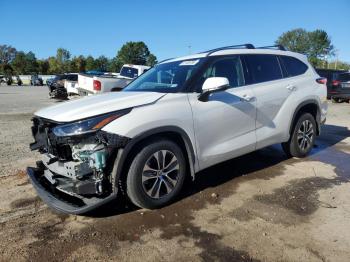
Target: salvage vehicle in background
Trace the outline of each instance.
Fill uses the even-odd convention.
[[[31,77],[30,84],[34,86],[43,86],[43,79],[36,74],[35,74],[31,75]]]
[[[82,96],[90,95],[99,93],[119,91],[123,89],[129,83],[149,69],[151,67],[140,65],[134,65],[126,64],[121,68],[120,73],[116,75],[114,74],[102,74],[104,75],[98,74],[99,75],[91,74],[79,74],[78,79],[78,86],[79,94]]]
[[[52,80],[48,82],[49,93],[49,97],[51,98],[62,99],[67,99],[68,97],[67,89],[65,87],[65,81],[68,80],[76,81],[77,77],[77,73],[68,73],[66,74],[56,75]]]
[[[251,44],[219,48],[184,57],[163,61],[141,75],[120,92],[99,95],[68,102],[41,110],[34,114],[32,131],[35,142],[30,145],[31,150],[38,150],[42,155],[42,159],[35,168],[26,168],[29,178],[39,195],[49,206],[66,213],[81,214],[92,210],[116,198],[118,190],[125,192],[131,201],[139,207],[152,209],[161,207],[171,202],[179,193],[187,177],[194,179],[197,172],[219,163],[277,143],[282,143],[282,148],[288,156],[305,157],[312,150],[316,137],[321,131],[321,124],[326,121],[327,99],[326,79],[319,77],[304,55],[287,51],[281,46],[256,48]]]
[[[345,70],[323,69],[316,69],[316,71],[320,76],[328,78],[327,79],[327,98],[333,100],[331,101],[337,103],[345,101],[349,102],[350,96],[350,72]]]

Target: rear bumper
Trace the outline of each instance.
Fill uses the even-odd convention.
[[[39,168],[27,167],[27,174],[29,179],[41,199],[49,206],[54,209],[64,213],[70,214],[74,214],[78,215],[87,213],[115,199],[118,193],[114,193],[104,198],[78,198],[55,190],[54,186],[50,185],[47,181],[43,174],[43,169]]]
[[[96,93],[82,88],[77,87],[79,88],[76,88],[79,95],[82,96],[86,96],[93,95]]]
[[[331,98],[337,98],[346,99],[350,99],[350,93],[333,93],[335,94],[331,94]]]

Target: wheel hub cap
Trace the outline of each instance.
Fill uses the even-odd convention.
[[[151,155],[146,162],[142,172],[142,185],[144,190],[149,197],[157,199],[161,198],[167,195],[173,191],[178,181],[179,175],[179,167],[178,160],[174,154],[170,151],[166,150],[160,150]]]

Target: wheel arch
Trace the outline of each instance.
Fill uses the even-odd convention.
[[[294,127],[299,118],[299,116],[303,113],[309,113],[313,115],[315,119],[317,126],[317,135],[320,135],[320,130],[321,130],[320,126],[321,118],[321,112],[319,104],[316,99],[310,99],[302,102],[298,105],[293,114],[293,115],[289,130],[289,134],[291,135]]]
[[[117,183],[122,182],[123,184],[127,174],[127,169],[131,163],[133,157],[140,147],[144,142],[155,137],[161,137],[168,138],[173,141],[179,144],[184,152],[185,157],[192,179],[194,179],[195,175],[195,154],[194,147],[188,134],[182,129],[176,126],[163,126],[165,127],[160,127],[149,130],[131,139],[129,143],[123,148],[119,149],[117,156],[114,163],[115,169],[112,174],[114,182]],[[118,184],[114,185],[118,187]]]

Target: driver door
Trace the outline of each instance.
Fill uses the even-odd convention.
[[[249,86],[245,86],[243,67],[239,56],[223,57],[216,57],[209,65],[198,81],[197,86],[201,87],[205,80],[210,77],[226,77],[229,81],[231,87],[226,90],[210,94],[207,101],[203,102],[198,100],[199,93],[192,93],[188,95],[190,104],[192,108],[197,151],[199,167],[202,169],[232,158],[255,150],[256,144],[255,124],[256,116],[256,100],[252,91]]]

